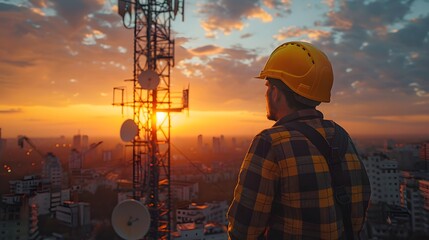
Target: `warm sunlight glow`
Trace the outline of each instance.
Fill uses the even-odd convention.
[[[163,112],[157,112],[156,115],[157,124],[160,125],[162,124],[163,126],[166,122],[167,124],[167,113]]]

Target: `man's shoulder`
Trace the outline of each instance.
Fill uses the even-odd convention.
[[[257,133],[256,137],[262,138],[269,141],[274,143],[279,141],[281,140],[290,139],[294,134],[284,126],[282,125],[277,125],[279,126],[275,126],[262,130],[258,135]]]

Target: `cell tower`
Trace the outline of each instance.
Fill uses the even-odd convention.
[[[118,13],[123,17],[124,27],[134,30],[134,60],[133,79],[124,80],[133,83],[133,101],[128,102],[124,100],[124,87],[113,88],[113,105],[131,107],[133,111],[133,119],[126,120],[121,127],[121,136],[122,140],[129,142],[128,147],[132,147],[133,185],[133,200],[142,201],[149,211],[150,215],[150,226],[146,235],[145,239],[170,239],[171,225],[171,215],[170,164],[170,128],[171,124],[170,113],[175,112],[180,112],[188,108],[189,89],[183,90],[181,94],[175,95],[170,91],[170,76],[171,70],[174,65],[174,41],[171,37],[171,23],[179,12],[184,20],[184,0],[118,0]],[[116,96],[120,94],[120,102],[115,102]],[[133,223],[128,220],[127,226]],[[138,220],[138,215],[133,217]]]

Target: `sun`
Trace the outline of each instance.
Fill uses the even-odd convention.
[[[165,112],[156,112],[156,116],[157,124],[159,125],[167,123],[168,119],[167,121],[167,113]]]

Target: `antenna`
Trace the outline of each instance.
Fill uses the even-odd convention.
[[[140,202],[132,199],[128,199],[118,204],[113,210],[111,219],[112,225],[116,233],[121,237],[128,240],[134,240],[141,239],[148,232],[150,225],[150,214],[147,208]]]
[[[184,0],[118,0],[118,13],[123,19],[124,27],[134,29],[134,58],[133,79],[124,81],[133,82],[133,100],[129,102],[124,101],[124,88],[114,88],[114,100],[113,105],[124,107],[131,107],[133,111],[133,118],[127,120],[122,124],[120,133],[122,141],[131,142],[125,147],[132,147],[133,157],[132,161],[133,171],[132,179],[133,187],[133,199],[139,201],[143,199],[144,203],[150,214],[150,225],[146,239],[170,239],[170,233],[172,229],[171,212],[170,165],[170,132],[171,122],[170,115],[175,112],[181,112],[189,107],[189,89],[180,93],[177,98],[170,90],[171,78],[170,74],[174,64],[174,40],[171,36],[171,21],[180,13],[184,19]],[[115,102],[115,92],[121,93],[122,102]],[[166,113],[161,120],[157,118],[157,112]]]
[[[152,70],[149,69],[141,72],[138,77],[138,81],[140,85],[143,89],[149,90],[153,90],[156,89],[159,84],[160,80],[160,78],[156,72]]]
[[[120,131],[120,136],[123,142],[130,142],[137,136],[138,132],[138,127],[136,123],[131,119],[127,119],[122,125]]]

